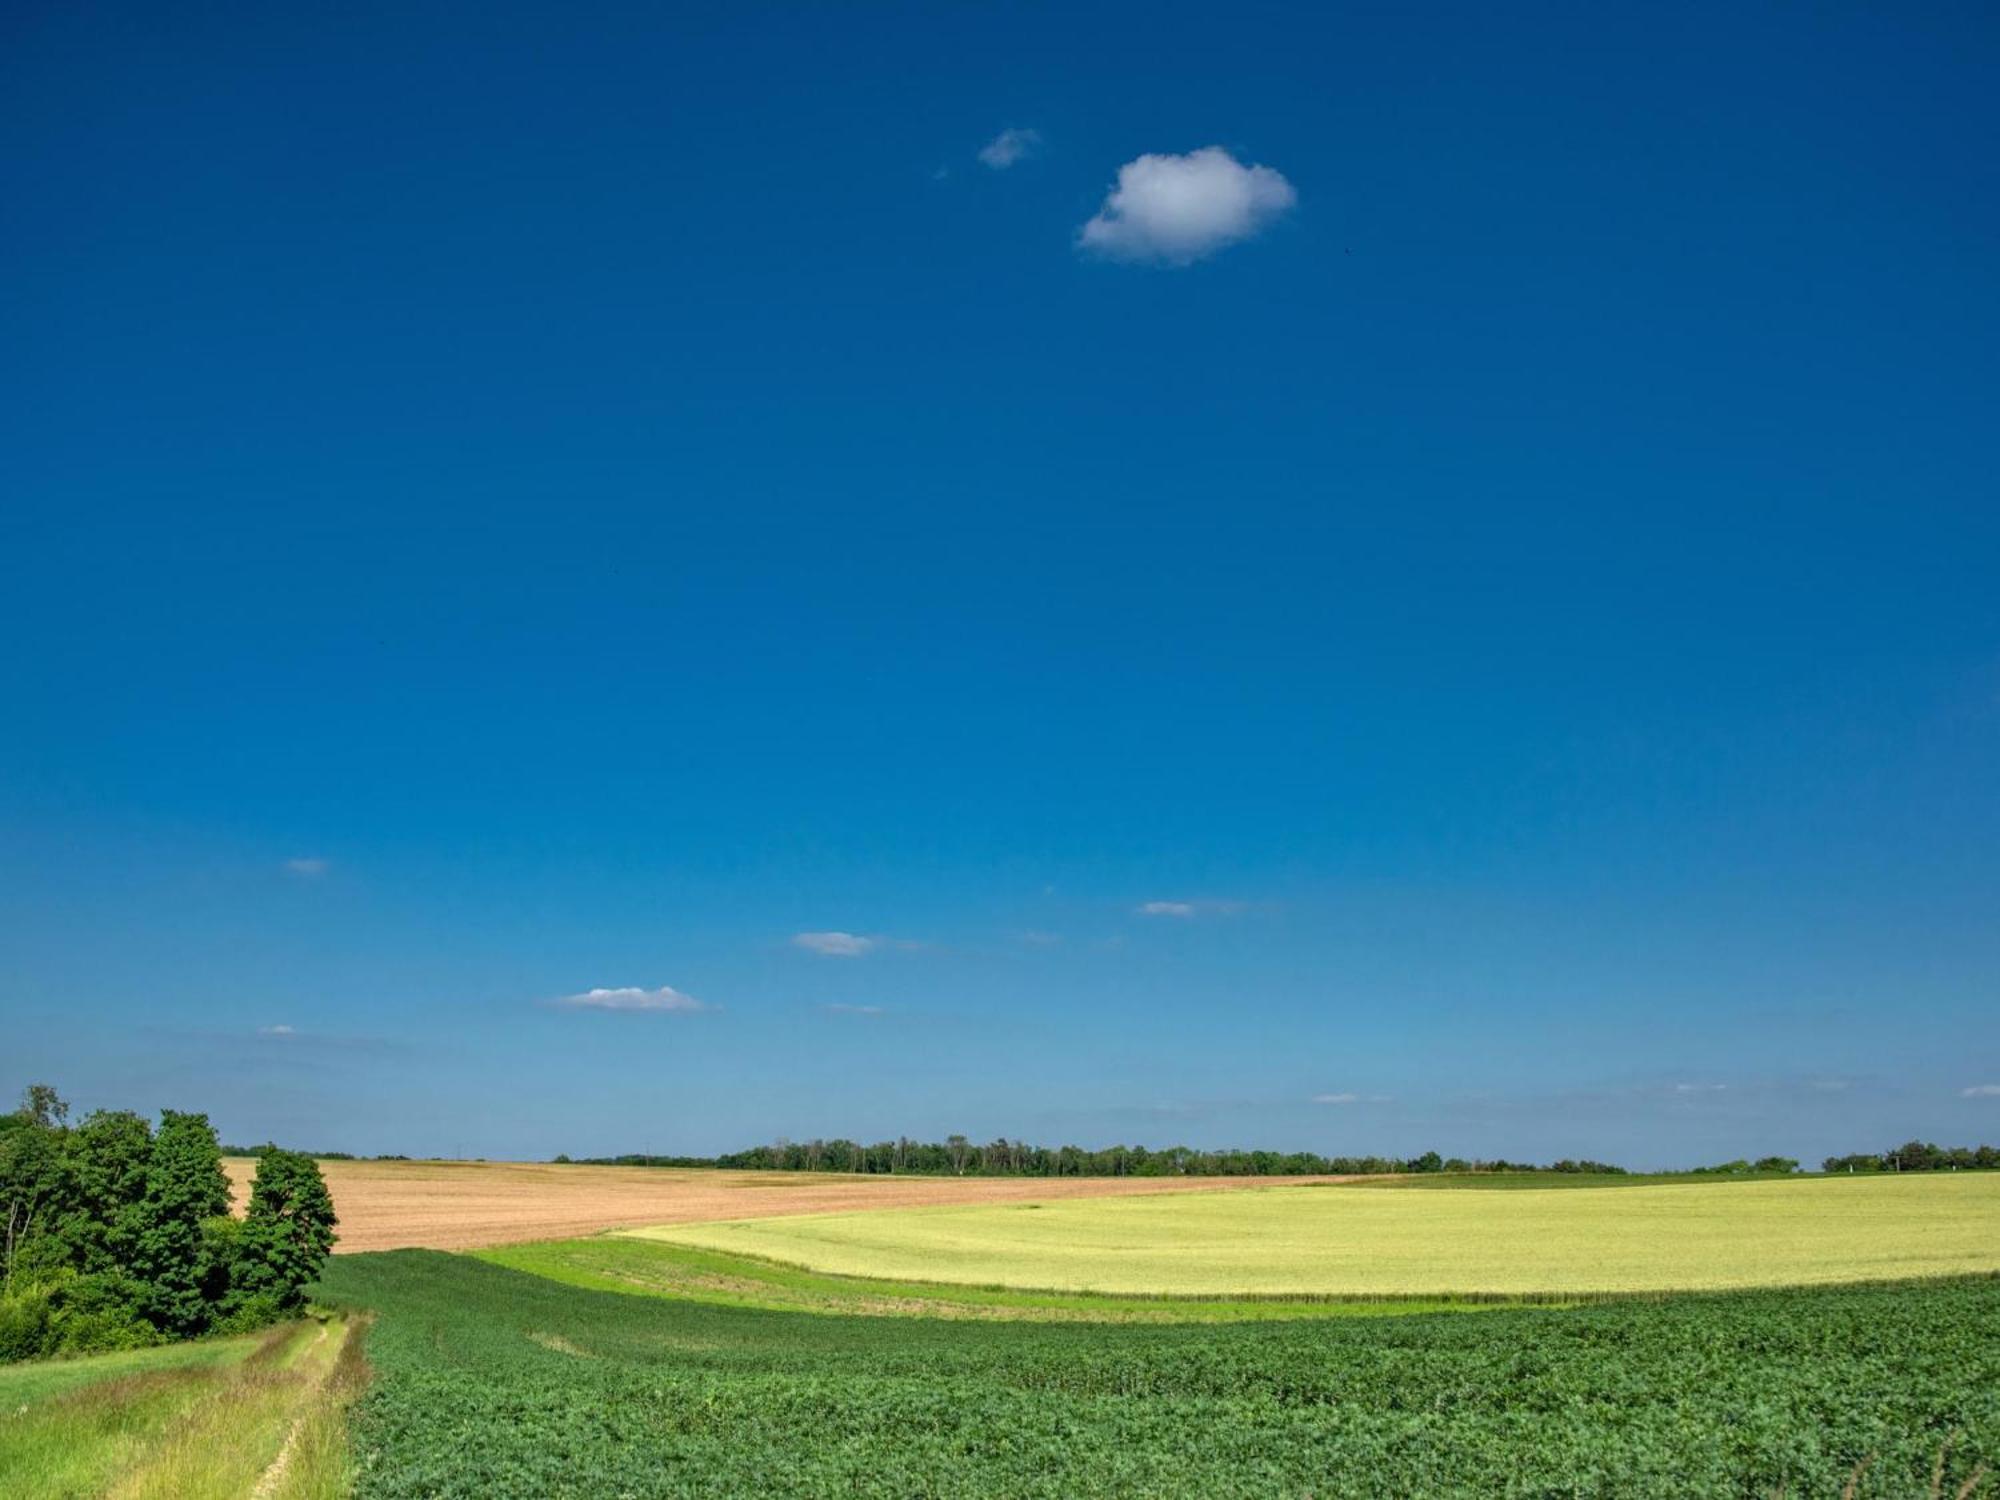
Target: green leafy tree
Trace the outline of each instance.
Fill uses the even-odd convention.
[[[153,1151],[152,1129],[146,1120],[131,1111],[96,1111],[69,1133],[65,1151],[69,1190],[59,1233],[77,1270],[87,1274],[102,1273],[130,1265],[135,1250]]]
[[[206,1115],[164,1110],[150,1156],[144,1192],[137,1215],[132,1269],[144,1286],[143,1307],[150,1320],[165,1332],[185,1337],[204,1331],[212,1320],[219,1272],[226,1276],[226,1267],[217,1267],[204,1222],[229,1213],[229,1184],[222,1168],[218,1141]]]
[[[0,1118],[0,1288],[11,1289],[18,1275],[47,1259],[57,1248],[49,1234],[61,1212],[66,1184],[62,1160],[63,1122],[68,1110],[49,1085],[30,1085],[18,1110]]]
[[[244,1297],[267,1298],[280,1310],[295,1307],[303,1300],[304,1289],[316,1279],[334,1241],[337,1221],[321,1171],[311,1156],[274,1148],[262,1152],[238,1246],[233,1291]]]

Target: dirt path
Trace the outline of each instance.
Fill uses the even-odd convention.
[[[251,1500],[269,1500],[278,1494],[289,1473],[309,1414],[308,1410],[301,1410],[291,1423],[279,1452],[261,1476],[251,1495]],[[310,1360],[328,1337],[330,1325],[322,1323],[309,1349],[301,1353],[299,1361]],[[314,1382],[314,1396],[332,1372],[332,1362],[328,1361],[324,1370]],[[349,1336],[349,1329],[344,1323],[341,1327],[341,1338]]]
[[[585,1235],[612,1228],[876,1208],[1058,1200],[1070,1198],[1238,1189],[1351,1180],[1343,1178],[958,1178],[690,1170],[513,1163],[325,1161],[322,1165],[340,1221],[338,1253],[417,1247],[453,1250]],[[234,1158],[226,1161],[241,1212],[255,1162]]]

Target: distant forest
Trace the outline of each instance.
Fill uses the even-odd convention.
[[[1038,1146],[1002,1138],[982,1145],[957,1134],[940,1143],[901,1139],[866,1145],[842,1138],[798,1142],[786,1140],[715,1157],[638,1154],[576,1158],[560,1154],[554,1161],[576,1164],[891,1174],[1048,1177],[1221,1175],[1236,1176],[1382,1175],[1419,1173],[1520,1172],[1633,1176],[1622,1166],[1586,1159],[1566,1159],[1544,1164],[1496,1159],[1446,1158],[1433,1150],[1414,1157],[1326,1156],[1315,1153],[1241,1149],[1201,1150],[1180,1146],[1157,1148],[1118,1145],[1099,1149]],[[1821,1167],[1827,1173],[1852,1173],[2000,1169],[2000,1147],[1947,1147],[1914,1141],[1884,1152],[1826,1158]],[[1694,1168],[1691,1174],[1720,1176],[1790,1174],[1801,1169],[1799,1160],[1775,1155]]]
[[[576,1159],[585,1164],[705,1167],[739,1170],[784,1170],[881,1174],[1052,1177],[1221,1175],[1230,1176],[1370,1175],[1483,1170],[1623,1174],[1624,1168],[1600,1162],[1566,1160],[1547,1165],[1447,1158],[1434,1151],[1410,1158],[1325,1156],[1314,1153],[1243,1149],[1199,1150],[1182,1146],[1159,1148],[1117,1145],[1098,1149],[1038,1146],[1002,1138],[982,1145],[955,1134],[940,1143],[902,1139],[866,1145],[845,1139],[779,1142],[713,1158],[636,1155]]]

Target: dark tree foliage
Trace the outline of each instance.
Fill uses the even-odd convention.
[[[0,1281],[11,1282],[61,1211],[63,1176],[58,1128],[25,1105],[20,1111],[0,1119]]]
[[[60,1234],[70,1246],[79,1269],[87,1273],[104,1272],[133,1264],[141,1223],[141,1211],[155,1147],[149,1122],[129,1111],[97,1111],[69,1134],[68,1149],[70,1176],[68,1199]]]
[[[317,1275],[334,1242],[336,1220],[330,1195],[315,1161],[300,1153],[271,1148],[262,1153],[240,1241],[234,1285],[243,1295],[268,1297],[280,1309],[288,1310],[302,1303],[305,1289]]]
[[[333,1209],[317,1167],[309,1158],[273,1149],[262,1158],[246,1220],[229,1218],[230,1193],[214,1131],[204,1115],[166,1111],[156,1134],[144,1118],[126,1111],[98,1111],[72,1127],[67,1107],[51,1087],[36,1085],[15,1112],[0,1116],[0,1361],[64,1352],[136,1346],[223,1328],[252,1328],[297,1307],[332,1244]]]
[[[148,1318],[167,1333],[183,1337],[202,1332],[211,1320],[218,1275],[226,1276],[226,1268],[216,1265],[219,1235],[204,1233],[206,1223],[229,1213],[229,1188],[216,1135],[205,1115],[164,1110],[148,1169],[132,1268],[146,1289],[142,1306]]]

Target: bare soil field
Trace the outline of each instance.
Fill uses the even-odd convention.
[[[941,1178],[450,1161],[368,1162],[334,1160],[320,1163],[340,1221],[336,1253],[411,1248],[458,1250],[590,1234],[605,1229],[815,1213],[946,1205],[994,1204],[1339,1182],[1346,1178]],[[245,1157],[226,1159],[239,1214],[245,1206],[256,1163]]]

